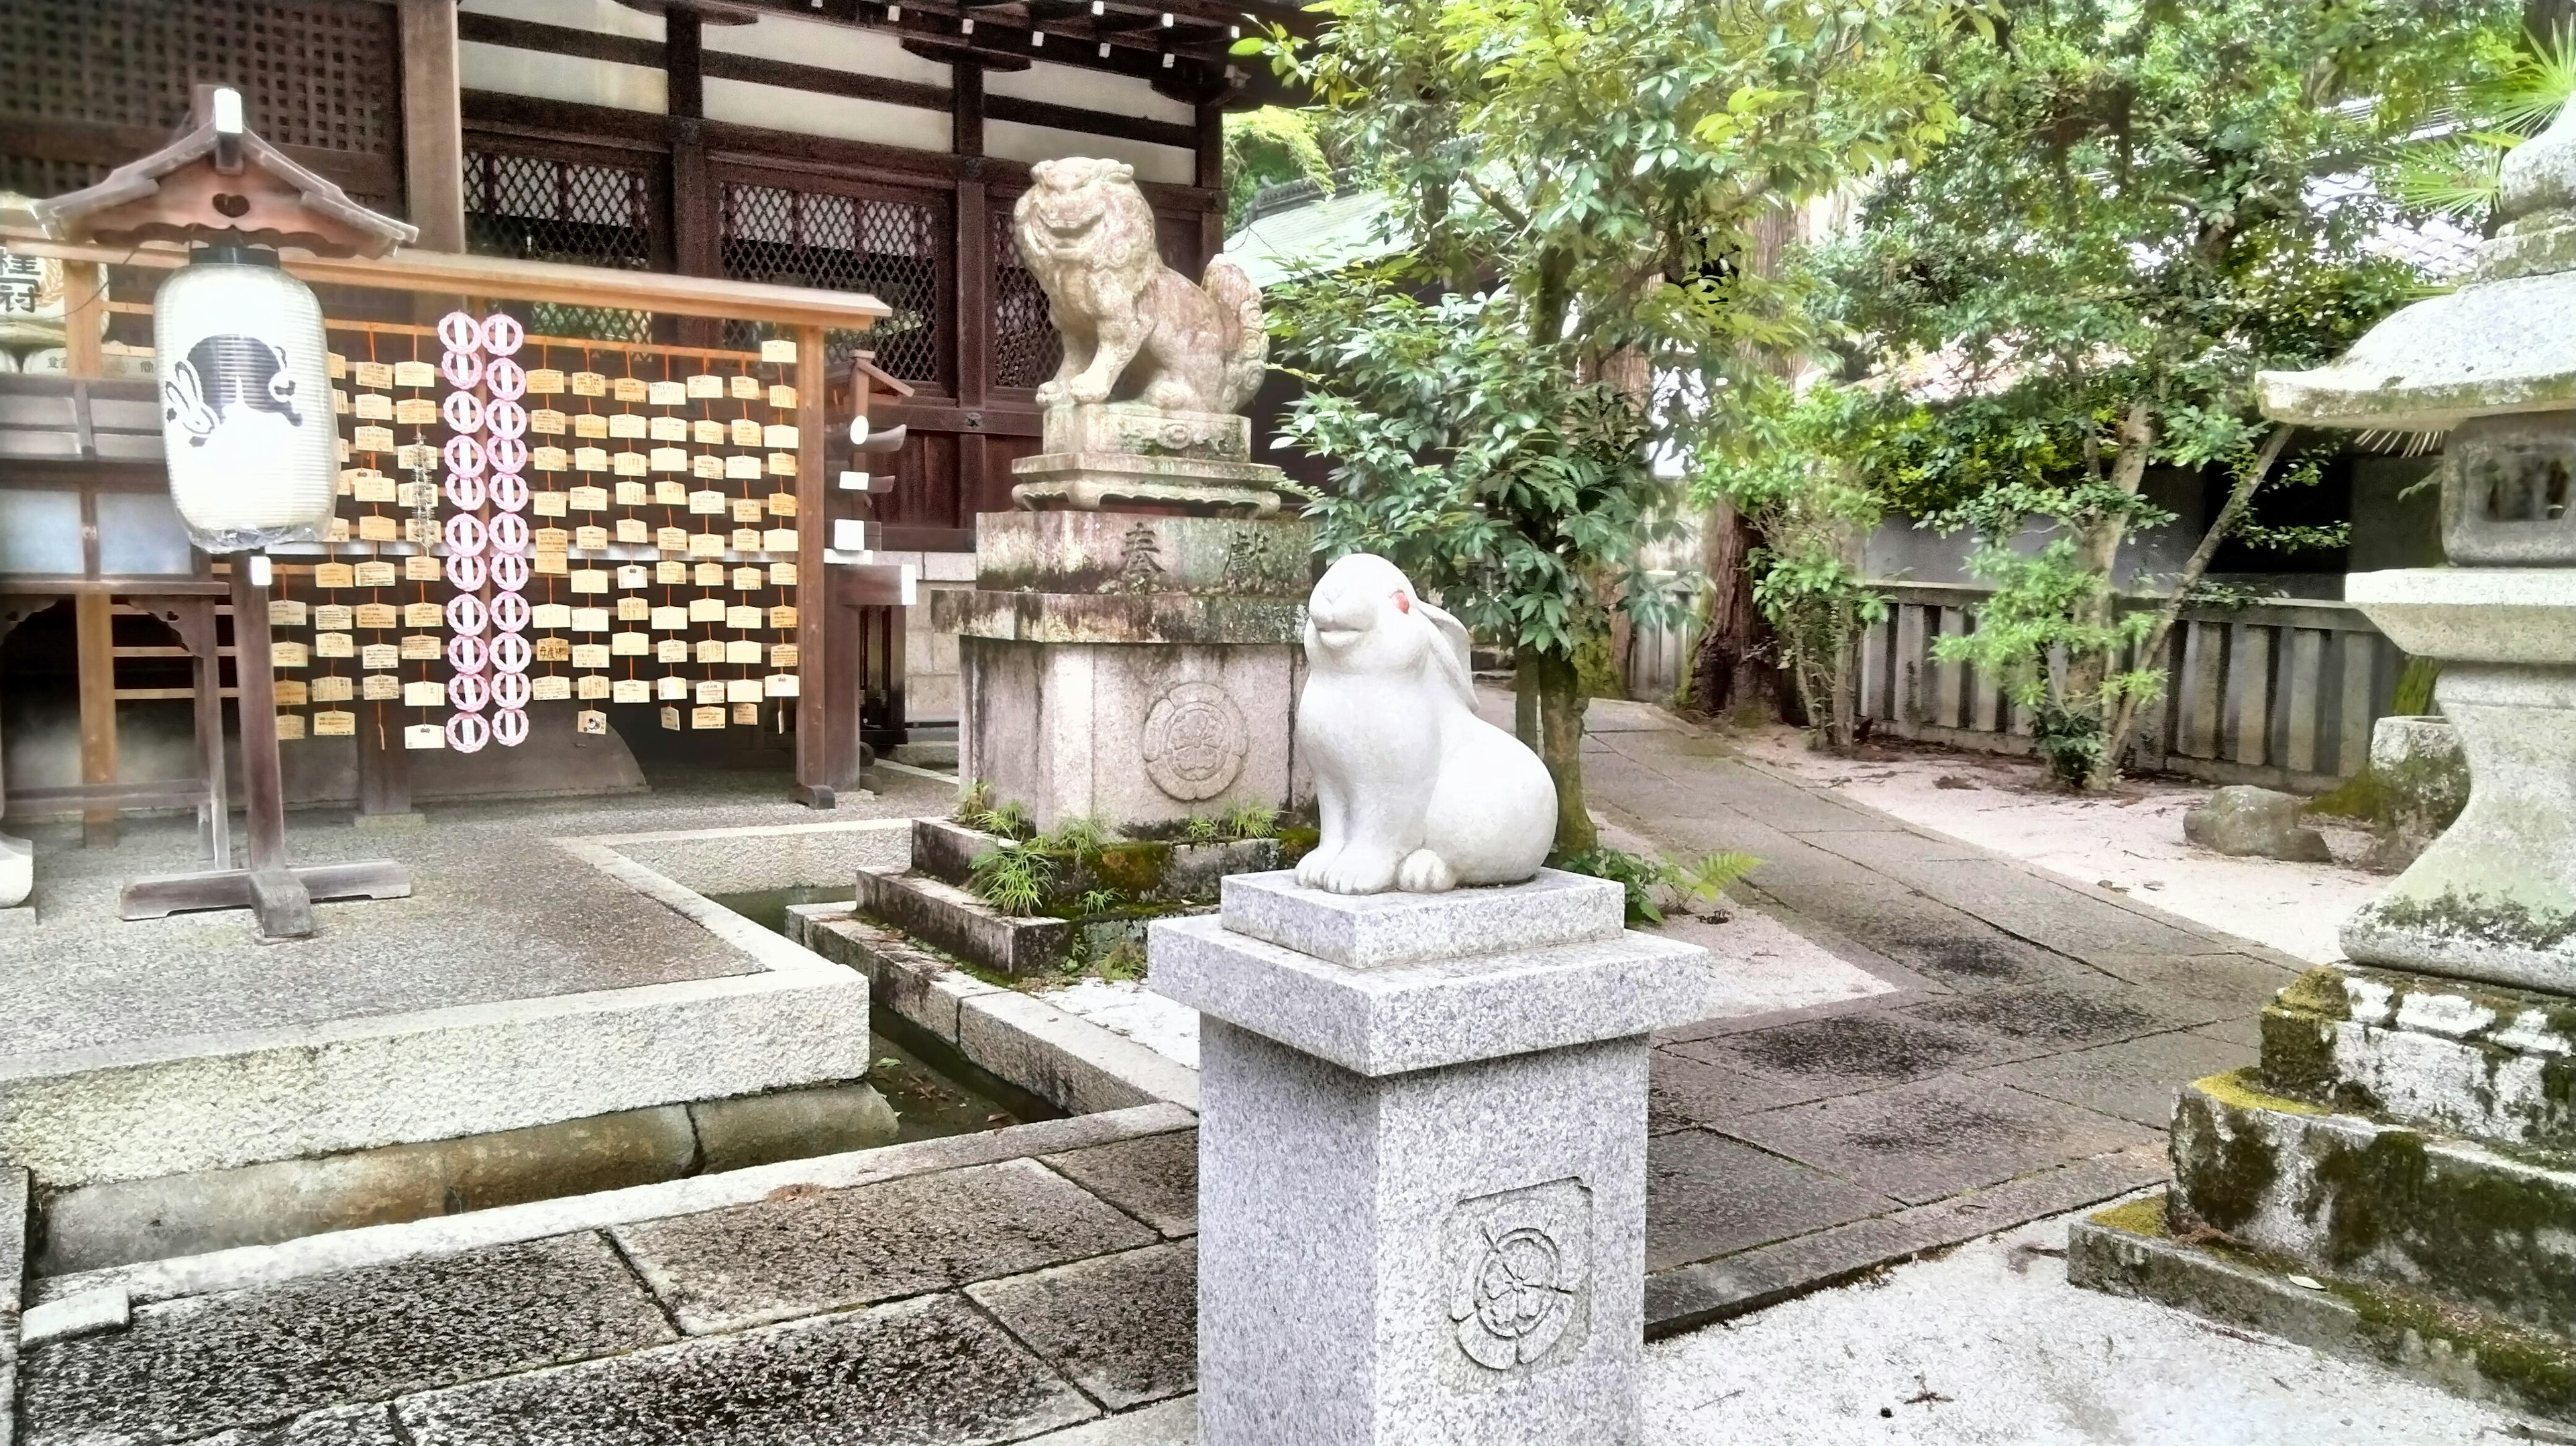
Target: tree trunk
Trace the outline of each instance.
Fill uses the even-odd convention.
[[[1541,683],[1537,669],[1538,652],[1525,646],[1516,651],[1514,659],[1514,733],[1520,742],[1535,752],[1540,748],[1539,698]]]
[[[1597,833],[1588,814],[1581,763],[1584,712],[1588,700],[1582,695],[1575,667],[1571,658],[1535,651],[1523,653],[1524,676],[1535,678],[1539,718],[1539,754],[1554,782],[1558,800],[1558,817],[1552,854],[1560,856],[1597,847]]]
[[[2073,620],[2079,627],[2106,631],[2117,620],[2118,596],[2113,578],[2126,527],[2125,519],[2114,515],[2079,530],[2075,539],[2084,569],[2100,579],[2100,589],[2075,607]],[[2133,401],[2121,425],[2110,483],[2124,495],[2135,496],[2141,485],[2155,436],[2150,400],[2142,397]],[[2102,710],[2101,690],[2115,661],[2108,650],[2095,650],[2068,657],[2061,697],[2069,710]],[[2082,786],[2088,791],[2106,790],[2118,773],[2116,761],[2107,748],[2088,771]],[[2109,721],[2108,712],[2094,711],[2107,736]]]
[[[1701,526],[1702,566],[1711,590],[1705,625],[1694,654],[1689,685],[1692,706],[1713,716],[1740,706],[1760,704],[1777,695],[1776,675],[1768,663],[1771,635],[1754,602],[1747,558],[1759,541],[1758,535],[1729,502],[1720,501],[1703,517]]]
[[[2274,427],[2251,467],[2235,482],[2227,499],[2178,576],[2170,594],[2163,601],[2139,652],[2141,666],[2158,666],[2182,605],[2220,547],[2250,506],[2251,499],[2274,466],[2294,429],[2287,424]],[[2098,770],[2114,778],[2147,697],[2124,696],[2115,707],[2105,729],[2105,746]],[[2098,787],[2108,787],[2108,777]]]

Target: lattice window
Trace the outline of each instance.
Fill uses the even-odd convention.
[[[653,269],[655,209],[645,170],[490,151],[469,151],[465,157],[464,176],[469,250],[482,254],[636,271]],[[524,310],[512,307],[537,334],[640,341],[651,339],[650,312],[529,302]]]
[[[104,178],[108,167],[78,162],[0,153],[0,192],[9,192],[36,198],[44,198],[85,188]]]
[[[1036,278],[1026,267],[1017,249],[1010,206],[998,202],[991,211],[994,272],[991,288],[990,344],[992,360],[991,385],[1006,387],[1035,387],[1053,377],[1062,360],[1062,341],[1050,320],[1048,301]]]
[[[0,4],[0,112],[170,129],[184,119],[196,83],[226,84],[243,91],[248,124],[272,143],[392,155],[400,128],[398,54],[394,7],[355,0],[305,0],[10,0]]]
[[[826,352],[835,369],[853,349],[870,348],[883,371],[906,380],[939,381],[943,326],[939,211],[930,204],[732,183],[725,188],[721,235],[723,273],[732,279],[870,293],[887,304],[893,313],[869,331],[830,332]],[[757,335],[752,323],[727,322],[726,345],[747,348]]]

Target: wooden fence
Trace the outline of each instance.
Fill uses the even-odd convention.
[[[2352,605],[2299,599],[2234,608],[2187,608],[2167,642],[2167,688],[2142,722],[2133,764],[2208,780],[2310,790],[2326,789],[2364,765],[2374,721],[2387,711],[2405,658]],[[1997,678],[1967,663],[1935,659],[1936,640],[1971,633],[1984,588],[1959,585],[1888,584],[1889,617],[1863,639],[1861,708],[1875,732],[1987,752],[2026,754],[2032,751],[2030,713],[2012,704]],[[1630,649],[1631,695],[1664,702],[1687,677],[1692,636],[1679,631],[1638,631]]]

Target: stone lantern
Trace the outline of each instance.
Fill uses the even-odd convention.
[[[2266,414],[2297,425],[2448,434],[2440,482],[2442,536],[2450,566],[2353,574],[2345,594],[2406,653],[2441,662],[2437,699],[2456,727],[2471,770],[2471,798],[2457,822],[2384,893],[2346,925],[2344,948],[2358,962],[2558,991],[2576,991],[2576,513],[2569,510],[2576,479],[2576,109],[2509,156],[2502,169],[2501,231],[2482,248],[2469,284],[2394,313],[2327,368],[2260,377]]]
[[[2265,414],[2293,425],[2446,435],[2440,518],[2449,566],[2352,574],[2345,594],[2406,653],[2439,661],[2438,703],[2455,727],[2471,773],[2468,803],[2450,828],[2343,929],[2349,963],[2310,971],[2264,1010],[2259,1067],[2197,1081],[2181,1090],[2170,1135],[2175,1180],[2166,1198],[2111,1209],[2072,1228],[2068,1271],[2078,1284],[2171,1302],[2565,1420],[2576,1420],[2576,1016],[2576,511],[2576,108],[2504,163],[2498,233],[2484,244],[2467,284],[2394,313],[2328,367],[2258,378]]]

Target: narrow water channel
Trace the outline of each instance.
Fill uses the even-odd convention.
[[[954,1048],[889,1009],[871,1009],[871,1069],[867,1078],[892,1108],[899,1123],[899,1142],[979,1132],[1028,1121],[1063,1117],[1064,1111],[964,1059]],[[783,933],[789,905],[851,902],[855,891],[847,886],[810,884],[741,893],[708,895],[711,900],[774,932]]]

